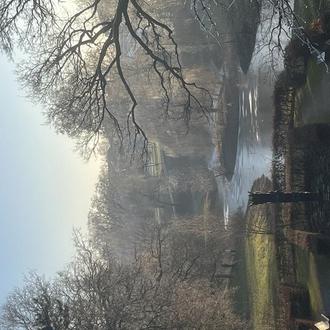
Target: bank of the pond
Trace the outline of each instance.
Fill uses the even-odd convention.
[[[273,206],[274,214],[267,212],[267,206],[253,207],[247,211],[246,223],[249,234],[246,240],[245,252],[246,272],[248,278],[250,314],[252,329],[300,329],[300,321],[317,321],[321,313],[329,310],[330,294],[329,286],[330,260],[328,245],[329,237],[329,229],[325,221],[330,213],[329,202],[321,204],[316,203],[278,204]],[[308,61],[306,69],[306,83],[298,87],[287,81],[287,72],[280,74],[275,87],[275,108],[273,146],[274,156],[272,172],[272,183],[270,187],[263,186],[257,181],[254,186],[259,185],[258,190],[309,191],[314,190],[329,198],[330,186],[330,178],[327,174],[330,168],[330,141],[327,126],[330,122],[330,101],[328,97],[330,88],[330,76],[327,72],[327,65],[317,63],[312,56]],[[307,26],[330,8],[330,1],[317,1],[299,0],[294,2],[296,15],[303,21],[303,25]],[[271,229],[268,234],[262,233],[265,229]],[[274,215],[276,222],[271,220]],[[273,228],[266,228],[272,224]]]

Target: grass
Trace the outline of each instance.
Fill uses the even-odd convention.
[[[252,328],[256,330],[267,329],[275,329],[275,300],[274,289],[276,281],[276,271],[275,248],[274,238],[273,235],[269,235],[251,234],[246,241],[246,261],[249,290],[250,304],[250,316],[252,324]],[[260,218],[265,216],[266,212],[262,212],[262,207],[257,206],[258,210],[250,214],[248,221],[258,221],[258,223],[263,222]]]
[[[248,237],[246,241],[246,263],[249,291],[250,314],[253,330],[266,329],[275,329],[276,301],[275,289],[277,285],[277,275],[274,237],[271,235],[259,235],[255,234]],[[296,267],[297,280],[302,286],[307,288],[310,296],[311,310],[313,318],[317,319],[323,308],[320,286],[319,282],[315,256],[311,252],[295,248],[295,255],[296,265],[291,265]],[[314,95],[321,83],[322,77],[324,73],[324,67],[318,65],[314,59],[308,62],[307,81],[305,86],[298,91],[297,95],[295,117],[295,121],[298,126],[303,124],[303,105],[309,104],[313,104]],[[319,17],[321,10],[329,5],[330,1],[322,0],[295,0],[295,14],[302,19],[306,25],[310,24],[313,19]],[[266,212],[262,212],[260,209],[250,214],[248,221],[253,221],[262,222],[261,217],[265,216]]]
[[[318,319],[320,314],[323,310],[322,298],[318,278],[316,265],[316,261],[314,255],[310,252],[297,248],[295,250],[297,279],[298,283],[307,288],[310,296],[311,311],[313,319]]]

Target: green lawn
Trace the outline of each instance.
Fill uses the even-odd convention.
[[[253,330],[270,329],[274,329],[275,325],[275,310],[274,312],[275,304],[274,288],[276,281],[276,269],[275,250],[274,235],[269,235],[251,234],[246,240],[246,261],[249,291],[250,313]],[[265,212],[261,212],[262,208],[258,207],[258,211],[253,213],[249,218],[248,221],[262,221],[261,217],[265,216]]]
[[[295,252],[296,258],[296,265],[297,279],[298,283],[307,288],[309,292],[310,297],[311,309],[312,315],[314,319],[318,319],[323,309],[320,287],[317,274],[316,261],[314,255],[310,252],[296,248]]]

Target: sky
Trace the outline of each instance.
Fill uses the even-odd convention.
[[[0,54],[0,153],[0,267],[0,304],[4,303],[6,297],[13,288],[22,284],[23,275],[32,270],[50,276],[61,270],[70,260],[73,254],[72,233],[74,227],[86,230],[88,212],[101,165],[101,160],[93,158],[87,164],[74,150],[74,143],[67,137],[55,134],[54,130],[45,124],[41,107],[32,103],[26,99],[16,80],[13,64]]]

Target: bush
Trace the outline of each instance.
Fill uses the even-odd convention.
[[[306,80],[307,66],[308,60],[311,56],[310,52],[308,48],[299,38],[295,37],[289,43],[285,49],[284,64],[286,71],[288,82],[292,87],[299,87],[305,84]]]

